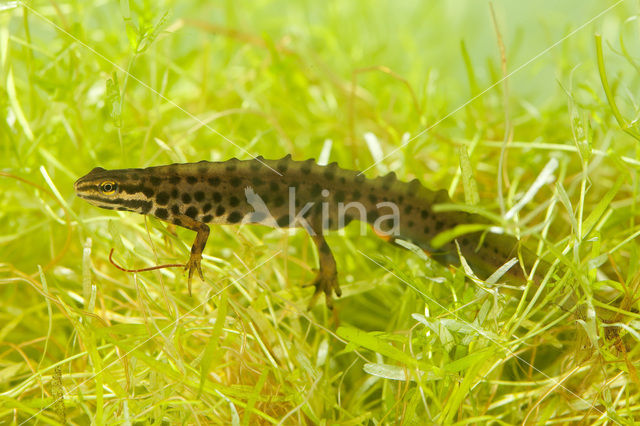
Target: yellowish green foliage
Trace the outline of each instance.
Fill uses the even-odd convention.
[[[0,1],[0,423],[328,424],[520,424],[630,424],[640,417],[638,236],[640,45],[637,1],[620,1],[402,1],[57,1]],[[131,269],[186,261],[193,236],[189,230],[168,228],[158,220],[100,210],[74,197],[73,181],[94,167],[123,168],[257,155],[275,159],[291,153],[295,159],[317,158],[325,146],[330,160],[373,177],[394,170],[404,181],[416,178],[432,189],[445,188],[466,210],[481,213],[556,265],[535,285],[518,288],[477,280],[465,265],[453,270],[434,263],[417,250],[405,250],[359,232],[357,223],[327,238],[337,257],[343,294],[332,313],[322,304],[306,310],[316,256],[307,235],[251,226],[214,228],[204,258],[205,282],[196,281],[190,298],[182,269],[170,268],[140,273],[121,272],[108,261],[111,247],[114,261]]]

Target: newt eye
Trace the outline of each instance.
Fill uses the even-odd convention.
[[[114,194],[117,188],[117,184],[113,181],[103,181],[99,186],[100,191],[104,194],[106,195],[110,195]]]

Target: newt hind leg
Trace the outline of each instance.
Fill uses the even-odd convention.
[[[315,286],[315,291],[309,303],[309,308],[312,308],[321,292],[325,294],[327,307],[333,309],[332,297],[332,293],[335,292],[336,296],[340,297],[342,293],[338,282],[336,262],[330,248],[327,243],[322,234],[319,233],[311,236],[318,250],[319,266],[317,274],[311,285]]]
[[[185,266],[185,270],[188,270],[188,285],[189,295],[191,295],[191,284],[193,275],[196,269],[201,280],[204,281],[201,265],[202,253],[206,244],[209,234],[209,227],[205,224],[200,224],[196,230],[197,234],[191,249],[191,251],[189,259]]]

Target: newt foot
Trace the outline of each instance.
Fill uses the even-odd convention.
[[[192,278],[196,269],[199,276],[202,281],[204,281],[204,279],[201,267],[201,263],[202,255],[197,253],[191,253],[190,257],[188,261],[185,265],[184,269],[189,271],[188,274],[188,287],[189,295],[192,296]]]
[[[333,310],[333,302],[332,293],[335,293],[337,297],[341,296],[342,292],[339,285],[336,272],[330,273],[324,273],[321,269],[317,274],[313,282],[305,285],[306,286],[314,285],[315,289],[308,306],[309,310],[315,305],[317,298],[321,293],[325,293],[326,304],[329,309]]]

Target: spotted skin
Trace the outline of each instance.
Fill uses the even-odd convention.
[[[459,260],[455,241],[433,250],[431,242],[435,236],[460,224],[490,224],[482,216],[461,212],[433,212],[432,205],[452,202],[446,192],[428,190],[415,179],[409,183],[397,181],[394,172],[371,180],[358,172],[339,168],[336,163],[321,167],[312,160],[294,162],[290,155],[278,160],[253,159],[244,161],[233,159],[226,161],[177,164],[139,169],[107,170],[97,167],[74,183],[76,195],[101,208],[141,213],[197,232],[187,264],[189,293],[194,271],[202,278],[201,259],[210,231],[208,224],[235,224],[250,222],[279,227],[302,226],[302,222],[293,220],[290,208],[295,204],[294,214],[300,214],[310,202],[312,206],[302,215],[319,253],[319,269],[313,284],[316,290],[314,297],[323,292],[330,307],[332,293],[341,296],[335,259],[324,237],[325,231],[338,229],[353,220],[363,220],[373,225],[388,212],[377,204],[390,201],[398,207],[398,233],[388,240],[399,238],[408,240],[431,253],[432,257],[443,264],[456,264]],[[456,240],[461,252],[481,278],[485,278],[507,261],[520,253],[527,267],[533,263],[534,255],[519,248],[517,240],[513,237],[478,231],[466,234]],[[257,212],[247,196],[249,190],[259,196],[269,214]],[[506,275],[510,281],[524,282],[525,278],[522,268],[516,265]],[[382,221],[380,227],[384,231],[392,230],[391,221]]]

